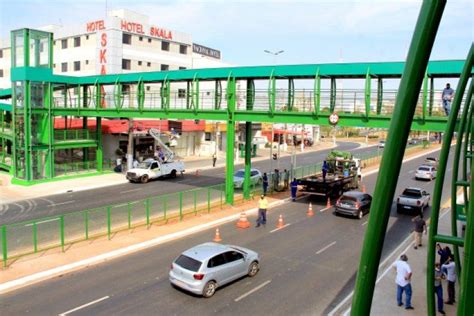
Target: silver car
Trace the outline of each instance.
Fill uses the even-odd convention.
[[[223,245],[216,243],[209,242],[196,246],[185,251],[172,263],[169,275],[169,279],[172,285],[207,298],[213,296],[217,288],[239,278],[247,275],[251,277],[255,276],[259,270],[260,264],[258,253],[245,248],[231,245]]]
[[[433,180],[435,177],[436,179],[436,167],[431,165],[422,165],[416,170],[415,175],[415,177],[418,181],[418,179]]]
[[[258,169],[251,169],[250,177],[250,181],[251,185],[258,185],[262,184],[263,181],[262,174]],[[233,180],[235,189],[236,188],[242,188],[243,186],[244,179],[245,175],[245,171],[244,169],[240,169],[234,174],[234,178]]]

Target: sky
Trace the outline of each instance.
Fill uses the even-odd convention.
[[[0,0],[0,35],[2,39],[8,38],[10,30],[25,27],[33,28],[50,24],[80,24],[103,17],[106,9],[127,9],[149,15],[151,24],[191,34],[194,42],[220,50],[224,60],[236,65],[296,64],[308,63],[398,61],[405,60],[408,48],[421,6],[421,1],[398,0],[348,1],[341,0],[325,1],[275,1],[266,0],[254,1],[211,0],[205,1],[161,1],[85,0],[81,1],[51,0]],[[460,0],[449,0],[446,6],[431,56],[431,60],[454,59],[465,59],[474,37],[474,1]],[[285,51],[275,58],[263,51]]]

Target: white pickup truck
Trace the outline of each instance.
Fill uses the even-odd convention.
[[[126,177],[130,182],[136,182],[147,183],[151,179],[155,179],[160,178],[166,176],[170,176],[171,178],[175,178],[179,172],[181,174],[185,171],[184,167],[184,163],[180,161],[174,162],[160,162],[151,158],[146,160],[139,164],[137,168],[132,168],[127,172]]]
[[[410,187],[405,189],[401,195],[397,199],[397,212],[400,213],[403,211],[407,211],[410,212],[414,211],[416,215],[422,214],[425,208],[429,206],[430,194],[422,189]]]

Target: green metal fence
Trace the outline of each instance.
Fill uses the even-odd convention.
[[[25,255],[60,247],[64,250],[65,246],[78,242],[101,236],[106,236],[110,239],[112,234],[120,231],[134,228],[140,226],[150,226],[154,224],[166,222],[170,220],[181,220],[187,215],[205,212],[221,208],[225,203],[225,183],[217,185],[152,197],[141,200],[89,209],[71,213],[0,226],[0,248],[2,255],[3,266],[6,267],[9,260]],[[293,170],[293,177],[298,178],[315,174],[320,172],[322,163],[311,165],[301,166]],[[383,151],[374,151],[359,156],[366,165],[377,161]],[[263,189],[261,184],[252,184],[251,189],[251,198],[260,195]],[[243,195],[241,190],[236,190],[236,201],[243,201]],[[284,180],[280,175],[279,186],[283,188]],[[269,186],[269,194],[275,193],[274,186]],[[269,173],[269,180],[273,177],[273,173]]]

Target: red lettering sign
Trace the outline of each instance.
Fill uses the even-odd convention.
[[[105,33],[104,32],[101,36],[101,46],[104,47],[107,45],[107,34]]]
[[[150,35],[154,37],[164,38],[165,39],[172,40],[172,33],[171,31],[155,27],[151,27],[150,30]]]
[[[102,48],[100,49],[99,54],[99,63],[101,64],[101,68],[100,73],[102,75],[106,74],[106,65],[107,61],[106,56],[107,48],[106,50],[107,42],[107,33],[102,33],[101,36],[101,40],[100,44]]]
[[[121,20],[121,30],[126,30],[124,31],[131,32],[140,34],[144,34],[143,29],[143,25],[138,23],[132,22],[128,22],[123,20],[122,22]]]
[[[104,30],[105,29],[105,25],[104,20],[100,20],[98,21],[88,22],[86,25],[87,32],[95,32],[100,30]]]
[[[100,73],[101,75],[105,75],[106,73],[106,66],[105,65],[101,65],[101,69]]]
[[[101,49],[100,52],[99,61],[102,65],[102,63],[107,63],[106,56],[106,51],[108,50],[104,49]]]

